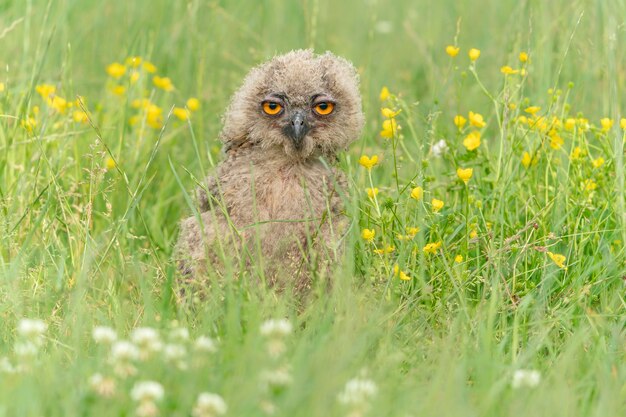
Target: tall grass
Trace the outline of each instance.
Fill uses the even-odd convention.
[[[217,392],[228,403],[228,415],[340,416],[509,415],[618,416],[626,414],[625,258],[624,137],[620,123],[626,79],[624,49],[624,0],[595,1],[363,2],[265,2],[8,0],[0,4],[0,194],[0,416],[135,415],[138,404],[129,393],[139,380],[158,380],[166,392],[157,404],[161,415],[190,415],[200,392]],[[315,290],[304,305],[287,294],[277,294],[246,281],[226,280],[202,301],[179,304],[171,288],[177,273],[171,257],[179,220],[193,210],[184,195],[219,161],[220,118],[229,98],[251,66],[278,53],[304,47],[328,49],[353,61],[360,71],[367,124],[363,137],[342,158],[341,165],[350,176],[353,190],[347,209],[352,221],[343,264],[337,266],[332,291]],[[132,361],[138,373],[121,378],[110,360],[109,348],[91,339],[93,326],[111,326],[124,339],[137,327],[156,327],[170,353],[156,353],[144,361]],[[150,61],[177,87],[169,94],[154,86],[146,70],[133,85],[127,72],[119,81],[106,74],[106,66],[134,55]],[[49,326],[35,355],[19,355],[25,336],[16,330],[22,318],[41,318]],[[479,150],[468,152],[462,142],[472,128],[457,129],[452,118],[472,111],[484,115]],[[261,334],[262,323],[271,318],[289,318],[294,330],[281,338],[286,352],[273,357],[267,349],[275,339]],[[379,391],[358,406],[342,404],[340,395],[353,377],[374,382]],[[132,101],[147,97],[162,109],[162,126],[154,128]],[[45,83],[56,87],[56,94],[75,104],[60,114],[36,90]],[[199,97],[202,107],[184,122],[169,113],[173,106],[182,107],[189,97]],[[382,107],[400,110],[391,139],[381,139]],[[89,381],[96,372],[115,381],[115,393],[101,397]],[[512,387],[518,370],[539,370],[539,386]],[[194,349],[194,341],[203,334],[217,340],[214,353]],[[361,155],[379,155],[381,162],[369,171],[357,163]],[[436,159],[430,147],[443,138],[450,150]],[[547,127],[524,110],[532,105],[540,106]],[[527,76],[501,74],[503,65],[527,69]],[[475,169],[467,185],[457,178],[458,167]],[[286,384],[266,382],[279,371],[292,379]],[[564,144],[551,148],[553,121]],[[447,45],[458,45],[462,51],[453,59],[444,52]],[[482,51],[473,67],[466,52],[473,47]],[[414,187],[423,186],[424,196],[418,201],[409,196]],[[381,103],[378,92],[387,85],[393,97]],[[360,238],[364,228],[376,231],[372,243]],[[444,200],[444,209],[433,213],[431,198]],[[546,252],[565,256],[564,270]],[[423,251],[425,245],[442,242],[433,255]],[[379,187],[377,198],[368,198],[365,188]],[[518,62],[521,50],[530,53],[528,64]],[[565,129],[567,118],[577,119],[574,130]],[[120,96],[111,91],[117,84],[127,88]],[[394,270],[395,264],[410,279],[403,281]],[[74,113],[86,110],[86,119],[74,120]],[[601,117],[615,122],[603,131]],[[190,340],[175,334],[188,327]],[[406,227],[420,227],[410,240]],[[526,151],[531,159],[527,167],[521,163]]]

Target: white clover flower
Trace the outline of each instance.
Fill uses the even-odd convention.
[[[277,358],[281,356],[286,350],[287,348],[285,343],[280,339],[276,338],[277,339],[272,339],[268,341],[267,346],[268,354],[273,358]]]
[[[110,397],[114,395],[116,387],[115,382],[111,377],[105,377],[99,373],[96,373],[89,378],[89,384],[92,390],[102,397]]]
[[[131,341],[137,345],[140,346],[152,344],[161,340],[158,332],[154,329],[149,327],[140,327],[132,330],[131,335]]]
[[[284,337],[288,335],[292,332],[292,324],[286,319],[271,319],[266,321],[261,325],[260,330],[261,334],[266,337],[273,338]]]
[[[108,345],[114,343],[117,339],[117,333],[112,328],[105,326],[95,326],[92,331],[92,336],[95,342],[101,344],[106,344]]]
[[[16,342],[14,346],[14,350],[15,354],[23,359],[35,357],[39,351],[39,346],[31,341],[25,341],[21,342]]]
[[[12,374],[17,372],[16,368],[12,365],[8,358],[4,357],[0,358],[0,373],[3,373]]]
[[[393,24],[389,21],[377,21],[374,27],[376,31],[382,34],[387,34],[391,32],[393,28]]]
[[[159,413],[158,408],[154,402],[150,401],[144,401],[146,402],[141,402],[135,411],[136,417],[156,417]]]
[[[514,371],[512,382],[512,387],[515,388],[527,387],[531,388],[535,387],[540,384],[541,379],[541,375],[539,371],[535,370],[529,370],[522,369]]]
[[[35,339],[41,337],[46,331],[48,327],[46,323],[39,319],[31,319],[25,318],[20,320],[17,327],[17,331],[18,335],[24,338],[31,339]]]
[[[221,396],[212,393],[208,393],[204,392],[204,393],[199,394],[198,398],[192,412],[193,417],[214,417],[225,414],[227,411],[227,405]]]
[[[348,405],[353,405],[357,406],[367,404],[369,399],[375,396],[378,391],[378,387],[372,380],[364,378],[354,378],[347,382],[342,392],[337,396],[340,403]]]
[[[290,385],[292,381],[292,377],[290,371],[288,367],[283,367],[270,371],[266,371],[261,374],[261,379],[268,385],[274,387],[284,387]]]
[[[276,405],[271,402],[272,401],[266,400],[262,400],[259,405],[260,409],[267,415],[274,415],[276,412]]]
[[[176,341],[180,341],[180,342],[189,340],[189,332],[187,328],[183,327],[176,327],[171,330],[169,335],[172,340]]]
[[[217,352],[217,345],[214,339],[206,336],[200,336],[195,340],[194,344],[194,348],[198,351],[204,352],[213,353]]]
[[[159,383],[154,381],[140,381],[136,382],[131,391],[131,397],[134,401],[142,403],[145,402],[152,402],[159,401],[163,398],[164,394],[164,390],[163,386]]]
[[[163,349],[163,355],[165,360],[173,364],[177,367],[182,370],[186,370],[188,368],[187,364],[185,360],[187,356],[187,351],[185,346],[180,344],[166,344]]]
[[[140,351],[133,343],[123,340],[114,343],[111,348],[111,359],[115,362],[124,362],[133,361],[138,359],[140,355]]]
[[[187,356],[187,352],[185,346],[178,344],[166,344],[163,350],[163,354],[166,360],[171,361],[178,361],[183,359]]]
[[[443,139],[442,139],[432,145],[431,150],[432,154],[436,157],[440,157],[441,156],[447,152],[449,148],[445,140]]]
[[[163,348],[163,344],[160,339],[160,335],[155,329],[146,327],[135,328],[131,333],[131,341],[140,349],[140,358],[145,360],[154,352],[158,352]]]

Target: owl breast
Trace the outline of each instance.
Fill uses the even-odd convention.
[[[279,161],[266,161],[261,165],[251,165],[241,172],[237,181],[228,181],[233,187],[224,191],[224,198],[232,217],[237,220],[237,227],[249,227],[256,223],[269,223],[274,222],[283,224],[282,228],[289,228],[294,225],[319,221],[328,206],[327,197],[332,198],[336,192],[333,187],[332,172],[319,162],[300,164],[287,163],[277,166]],[[276,166],[271,167],[263,166],[268,163]]]

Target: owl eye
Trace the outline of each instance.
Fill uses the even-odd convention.
[[[264,102],[263,103],[263,110],[266,114],[271,115],[276,115],[282,111],[283,107],[281,104],[271,101],[266,101]]]
[[[333,112],[334,108],[334,104],[330,102],[321,102],[317,104],[316,104],[314,108],[315,112],[320,115],[327,115]]]

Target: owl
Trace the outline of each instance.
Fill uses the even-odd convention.
[[[312,272],[323,270],[337,258],[338,243],[347,223],[342,204],[347,194],[345,175],[335,166],[338,154],[359,137],[364,124],[357,72],[351,63],[329,52],[319,55],[310,50],[297,50],[276,57],[252,69],[232,98],[223,118],[223,128],[219,136],[223,143],[224,159],[197,190],[197,214],[182,221],[176,255],[185,282],[202,281],[208,275],[220,275],[227,269],[242,268],[269,285],[290,286],[296,290],[310,288]]]

